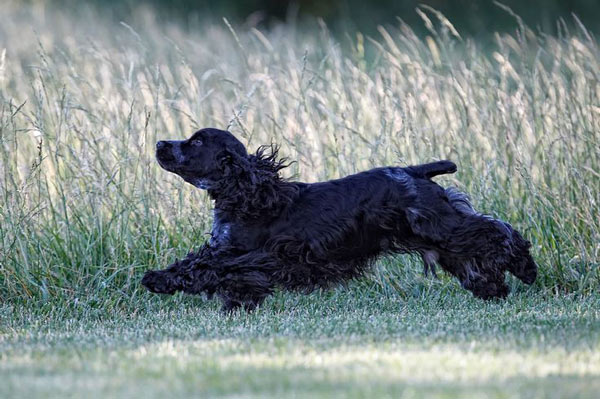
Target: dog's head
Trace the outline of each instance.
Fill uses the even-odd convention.
[[[213,184],[222,178],[222,164],[224,159],[235,157],[247,158],[248,154],[243,144],[229,132],[211,128],[206,128],[195,132],[188,140],[158,141],[156,145],[156,157],[160,166],[167,171],[177,174],[187,182],[199,188],[210,189]]]

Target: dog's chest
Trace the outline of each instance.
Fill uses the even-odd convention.
[[[222,218],[215,214],[211,233],[210,246],[214,247],[219,246],[227,246],[231,244],[231,223],[229,223]]]
[[[239,223],[231,221],[225,216],[215,212],[209,245],[212,247],[235,248],[239,250],[253,250],[259,247],[264,243],[265,239],[264,235],[260,233],[262,227]]]

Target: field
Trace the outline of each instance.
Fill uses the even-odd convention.
[[[282,25],[268,32],[232,26],[227,20],[201,24],[191,30],[157,23],[155,13],[143,9],[126,24],[106,21],[87,9],[59,12],[36,2],[26,5],[8,0],[0,16],[0,397],[78,397],[137,396],[314,397],[595,397],[600,387],[600,88],[600,52],[593,36],[576,20],[558,37],[543,35],[515,21],[515,33],[497,36],[491,48],[459,34],[448,20],[429,9],[420,10],[431,35],[419,38],[406,26],[380,28],[377,38],[355,34],[334,38],[322,23]],[[424,277],[418,260],[407,256],[382,260],[370,276],[334,290],[307,295],[278,293],[254,313],[224,316],[214,301],[180,296],[165,298],[148,294],[138,283],[144,271],[166,265],[202,244],[212,220],[208,196],[159,169],[152,155],[156,139],[182,138],[206,125],[229,129],[252,149],[273,142],[281,145],[281,154],[295,161],[285,176],[313,182],[381,165],[404,165],[448,158],[460,165],[457,174],[439,180],[469,193],[477,209],[509,221],[531,241],[541,274],[532,288],[511,279],[512,294],[504,302],[484,302],[474,299],[446,275],[439,280]]]

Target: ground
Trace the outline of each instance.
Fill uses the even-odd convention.
[[[138,308],[126,310],[70,309],[52,307],[36,312],[25,306],[5,305],[1,306],[0,371],[0,397],[164,397],[168,395],[207,397],[384,397],[429,398],[474,397],[500,398],[595,397],[600,387],[600,296],[544,295],[526,290],[518,292],[502,302],[482,302],[461,291],[434,290],[410,297],[365,295],[364,285],[352,285],[347,288],[304,296],[280,293],[253,314],[238,313],[228,317],[220,313],[216,303],[188,297],[149,298],[136,304]]]

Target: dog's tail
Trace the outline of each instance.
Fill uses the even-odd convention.
[[[436,176],[444,174],[448,174],[453,173],[457,171],[457,166],[452,162],[448,160],[444,160],[436,162],[413,166],[406,168],[415,175],[423,178],[430,179]]]

